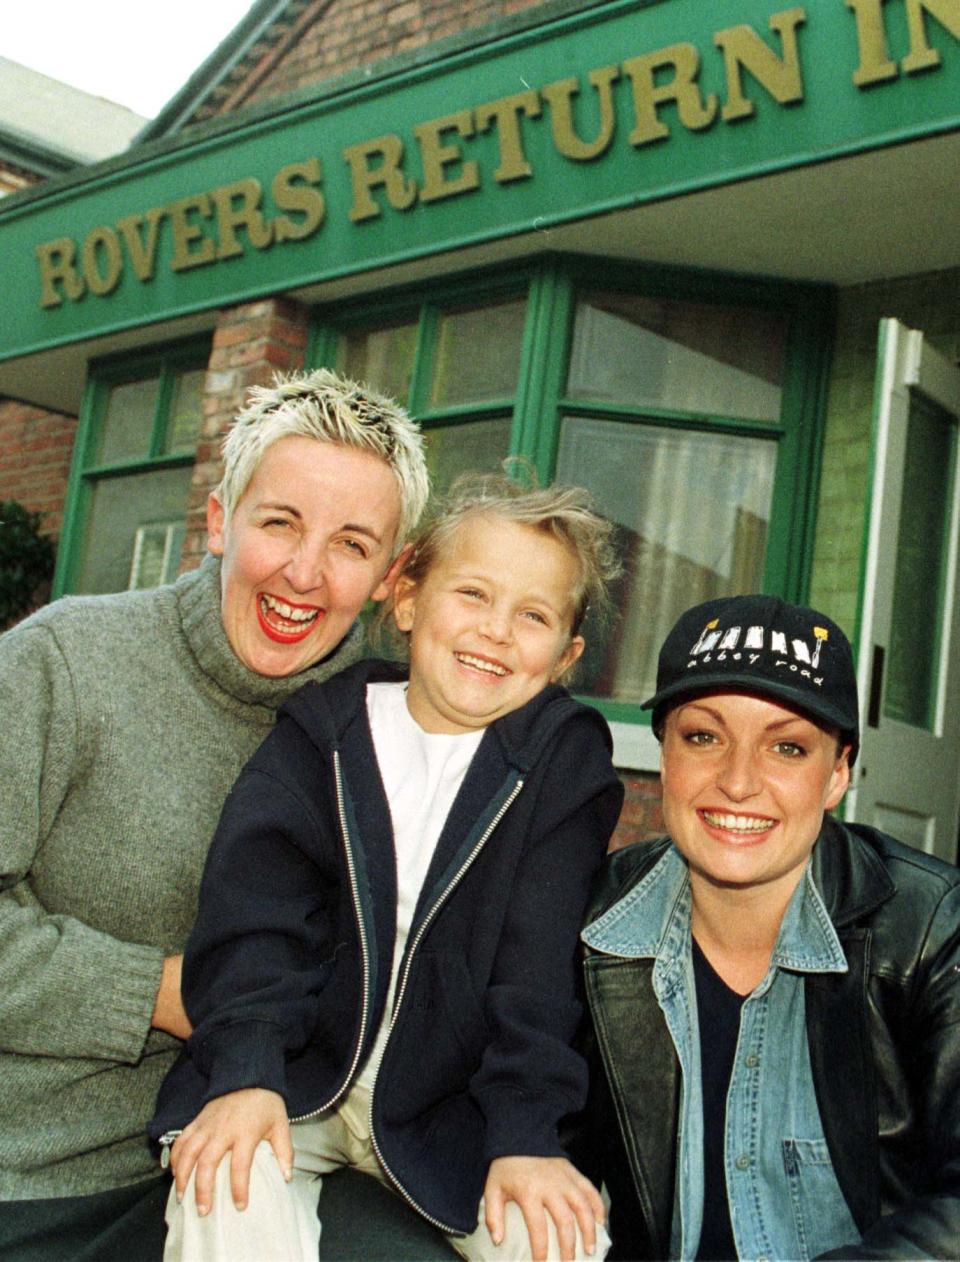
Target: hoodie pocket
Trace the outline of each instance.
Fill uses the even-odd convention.
[[[398,1051],[409,1071],[414,1069],[424,1092],[434,1099],[466,1088],[481,1059],[489,1038],[489,1032],[464,959],[461,955],[423,952],[418,959],[403,1002],[402,1025],[398,1032]]]

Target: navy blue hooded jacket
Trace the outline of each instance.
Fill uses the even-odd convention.
[[[472,1232],[489,1162],[502,1155],[561,1156],[557,1124],[584,1105],[586,1065],[570,1044],[578,1023],[577,938],[591,879],[600,866],[624,793],[610,761],[610,734],[602,717],[555,684],[487,729],[450,811],[426,877],[401,966],[394,1020],[372,1096],[372,1132],[376,1152],[391,1179],[416,1209],[446,1232]],[[277,726],[245,768],[225,804],[201,884],[199,917],[186,949],[182,995],[195,1031],[161,1089],[151,1136],[185,1126],[209,1099],[254,1085],[280,1092],[294,1121],[337,1105],[374,1044],[388,989],[396,918],[396,866],[388,807],[378,770],[364,699],[367,681],[404,678],[395,666],[369,660],[295,694],[279,711]]]

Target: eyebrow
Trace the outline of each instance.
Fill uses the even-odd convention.
[[[491,573],[474,569],[453,570],[452,581],[456,583],[463,582],[474,582],[493,586],[496,582],[496,576]],[[519,604],[530,603],[543,606],[559,614],[563,612],[562,608],[558,607],[553,600],[541,592],[534,591],[525,593]]]
[[[299,509],[292,505],[279,501],[262,501],[257,504],[258,511],[280,511],[288,513],[298,520],[303,521],[303,515]],[[371,527],[364,524],[345,522],[338,529],[366,536],[378,544],[382,542],[382,536]]]
[[[782,719],[773,721],[765,726],[764,731],[769,732],[777,731],[794,723],[807,723],[815,727],[818,726],[813,720],[802,714],[797,713],[788,715]],[[700,700],[695,700],[687,703],[683,708],[703,710],[714,718],[717,723],[724,727],[730,728],[731,724],[723,718],[719,711]]]

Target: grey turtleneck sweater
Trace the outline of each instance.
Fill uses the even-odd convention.
[[[272,680],[245,669],[229,647],[220,618],[219,563],[209,556],[201,567],[166,588],[108,596],[63,599],[0,637],[0,1001],[0,1200],[84,1195],[140,1181],[158,1172],[143,1132],[159,1086],[178,1049],[178,1040],[149,1027],[164,955],[180,952],[192,926],[203,863],[225,797],[241,768],[269,731],[280,703],[307,680],[323,680],[361,655],[362,635],[358,626],[326,661],[295,676]]]

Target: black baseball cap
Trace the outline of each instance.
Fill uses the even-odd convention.
[[[643,709],[653,709],[654,729],[658,730],[668,709],[679,700],[719,689],[743,690],[780,700],[838,730],[851,748],[849,760],[852,766],[859,748],[859,712],[856,675],[850,643],[841,629],[823,613],[766,595],[720,597],[700,604],[683,613],[666,638],[659,654],[655,694],[641,704]]]

